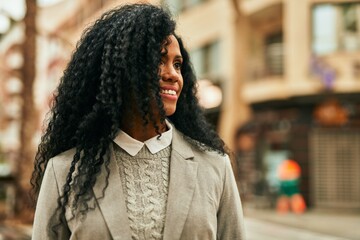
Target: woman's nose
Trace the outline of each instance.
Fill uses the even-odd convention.
[[[179,77],[179,74],[173,66],[165,66],[162,68],[161,75],[163,80],[166,81],[178,81]]]

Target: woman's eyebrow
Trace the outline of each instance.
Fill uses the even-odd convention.
[[[167,52],[163,52],[165,53],[161,53],[161,58],[163,58],[168,59],[169,57]],[[183,60],[183,59],[182,55],[176,55],[174,58],[174,59],[179,60]]]

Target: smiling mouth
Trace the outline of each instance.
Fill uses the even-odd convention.
[[[174,90],[170,90],[162,89],[161,88],[160,93],[169,95],[174,96],[176,96],[176,91]]]

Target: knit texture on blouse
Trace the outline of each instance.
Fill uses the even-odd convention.
[[[115,154],[122,183],[123,192],[125,196],[128,216],[133,239],[140,240],[159,240],[163,238],[163,233],[165,220],[169,178],[169,166],[171,151],[171,147],[169,146],[153,155],[145,145],[135,156],[132,156],[115,144]]]

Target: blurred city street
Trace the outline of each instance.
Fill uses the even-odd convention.
[[[360,0],[142,0],[148,3],[162,6],[172,13],[177,23],[176,35],[181,36],[190,55],[197,80],[197,98],[207,120],[213,127],[233,154],[232,165],[244,208],[247,240],[343,240],[360,240]],[[0,0],[0,240],[30,239],[33,219],[33,209],[26,213],[30,200],[26,197],[31,188],[30,184],[36,151],[49,121],[46,117],[56,97],[58,84],[62,78],[83,31],[105,12],[115,7],[138,0]],[[79,146],[71,144],[60,151]]]
[[[248,240],[256,240],[260,239],[269,240],[306,240],[341,240],[345,239],[358,240],[360,239],[360,232],[359,228],[360,224],[360,218],[358,213],[354,212],[333,212],[316,210],[309,211],[299,215],[290,213],[285,215],[277,214],[275,210],[267,209],[263,209],[245,208],[245,223]]]
[[[325,234],[323,234],[311,231],[283,225],[275,223],[270,223],[265,221],[252,218],[247,218],[245,223],[247,235],[247,240],[263,240],[261,239],[268,240],[307,240],[311,239],[318,240],[344,240],[348,238],[337,237]]]
[[[302,215],[289,214],[285,215],[279,215],[274,210],[268,209],[261,209],[245,208],[245,220],[246,240],[360,240],[360,234],[359,228],[360,224],[360,219],[356,213],[335,213],[316,211],[311,211],[307,212]],[[0,225],[0,240],[26,240],[31,239],[31,226],[25,226],[17,227]]]

